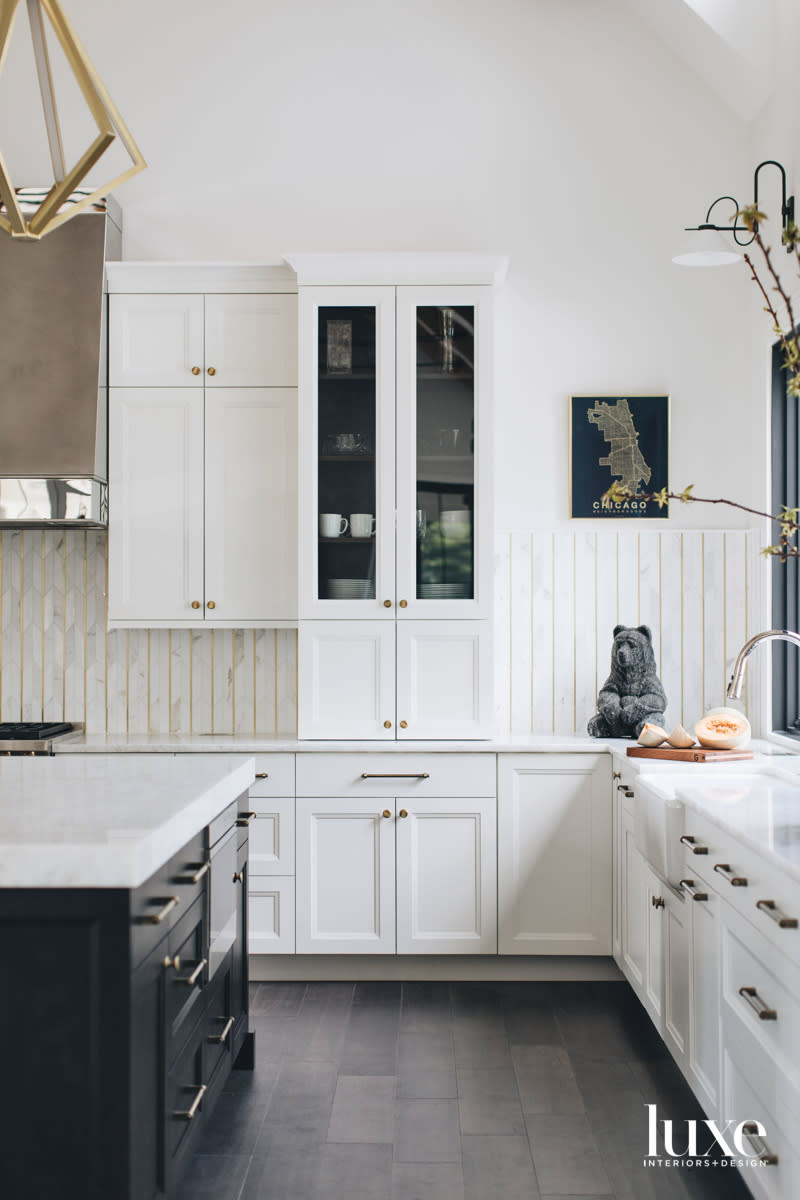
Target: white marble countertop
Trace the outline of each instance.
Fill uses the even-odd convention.
[[[49,888],[134,888],[143,883],[254,782],[254,760],[213,755],[176,758],[155,755],[132,758],[112,754],[80,757],[0,757],[0,887]]]
[[[90,734],[77,733],[53,740],[55,755],[127,753],[170,754],[191,752],[240,754],[289,753],[361,753],[365,752],[398,753],[487,753],[510,752],[552,753],[599,753],[623,749],[631,742],[621,739],[594,739],[587,736],[517,735],[484,740],[454,741],[409,740],[397,741],[301,741],[293,734]]]

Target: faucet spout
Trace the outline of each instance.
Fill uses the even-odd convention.
[[[794,643],[800,647],[800,636],[797,632],[786,630],[769,630],[755,635],[746,642],[740,651],[735,662],[732,675],[727,687],[726,694],[728,699],[740,699],[748,658],[756,646],[763,641],[779,639]]]

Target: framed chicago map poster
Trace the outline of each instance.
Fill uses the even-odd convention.
[[[668,518],[668,505],[660,509],[656,502],[635,499],[638,493],[655,493],[668,486],[669,396],[571,396],[570,401],[570,487],[572,518]],[[615,481],[631,492],[631,499],[604,509],[600,498]]]

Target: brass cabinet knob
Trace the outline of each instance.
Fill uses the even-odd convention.
[[[242,883],[244,879],[244,875],[242,871],[238,871],[233,874],[232,881],[235,883]]]
[[[399,816],[402,818],[407,818],[408,816],[408,811],[404,809],[400,809]]]
[[[165,969],[171,969],[179,970],[181,966],[181,961],[180,956],[177,954],[172,957],[166,955],[163,961],[163,965]]]
[[[665,900],[661,897],[651,896],[651,903],[654,908],[659,909],[665,907]]]
[[[195,600],[191,602],[191,607],[195,610],[200,609],[201,605],[200,601],[196,600]]]
[[[384,607],[389,608],[393,605],[392,604],[391,600],[388,599],[383,602]]]
[[[402,719],[399,723],[400,728],[405,730],[408,726],[408,722]]]
[[[208,375],[211,376],[215,376],[216,374],[216,369],[213,367],[209,367],[207,370]]]
[[[392,727],[392,722],[388,720],[387,719],[384,723],[384,728],[389,729]]]
[[[383,818],[387,819],[391,817],[391,812],[389,809],[385,809],[382,814]]]
[[[208,609],[212,610],[216,608],[216,605],[214,601],[208,601],[207,604]]]
[[[191,373],[195,376],[201,375],[201,369],[198,365],[191,368]]]
[[[404,599],[399,602],[399,607],[403,609],[408,607],[408,602]]]

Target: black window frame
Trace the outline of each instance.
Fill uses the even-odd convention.
[[[791,508],[800,506],[800,419],[798,398],[788,393],[790,374],[784,365],[785,350],[778,341],[772,349],[771,460],[771,483],[772,511],[777,514],[784,505]],[[797,647],[776,639],[772,644],[772,729],[800,739],[800,657]],[[790,557],[783,563],[776,556],[772,561],[772,628],[797,630],[800,625],[800,559]],[[770,541],[777,541],[777,526],[770,530]]]

